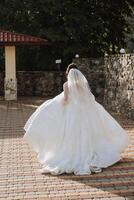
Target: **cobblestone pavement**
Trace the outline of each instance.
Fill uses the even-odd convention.
[[[36,155],[29,146],[23,139],[24,132],[23,127],[26,121],[30,115],[43,100],[36,100],[32,99],[26,100],[23,99],[18,101],[6,102],[2,100],[0,102],[0,200],[4,200],[8,199],[13,200],[17,199],[38,200],[45,200],[49,199],[56,200],[79,199],[112,200],[134,200],[134,121],[129,120],[125,119],[121,116],[113,114],[114,116],[119,122],[126,130],[130,137],[130,142],[129,146],[123,154],[122,160],[118,163],[102,171],[102,173],[83,176],[66,175],[66,174],[58,176],[46,175],[42,175],[39,170],[40,170],[40,166],[36,159]]]

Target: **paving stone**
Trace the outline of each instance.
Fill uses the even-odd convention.
[[[40,173],[40,165],[37,160],[36,155],[29,146],[23,139],[24,132],[23,129],[24,125],[28,118],[34,111],[39,104],[36,99],[21,99],[17,101],[11,101],[11,102],[0,100],[0,170],[0,200],[23,200],[21,199],[34,200],[81,200],[87,199],[96,200],[134,200],[134,121],[129,120],[120,115],[116,113],[111,113],[124,128],[127,132],[130,138],[130,143],[128,147],[122,155],[122,160],[114,165],[106,169],[104,169],[102,173],[98,174],[87,175],[79,176],[75,176],[72,174],[68,175],[64,174],[59,176],[53,176],[49,174],[44,175]]]

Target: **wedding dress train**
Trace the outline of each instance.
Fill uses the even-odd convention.
[[[68,75],[68,99],[66,103],[64,100],[64,91],[55,97],[45,102],[37,108],[35,112],[29,118],[24,127],[26,132],[24,138],[30,145],[37,154],[38,161],[41,163],[43,172],[46,173],[59,174],[64,173],[85,174],[90,174],[92,170],[92,166],[96,166],[98,168],[105,168],[115,163],[121,159],[121,154],[128,144],[128,137],[126,132],[112,116],[106,111],[104,107],[95,100],[94,96],[91,92],[86,79],[80,71],[76,69],[71,69]]]

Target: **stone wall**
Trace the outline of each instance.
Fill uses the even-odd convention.
[[[130,117],[134,119],[134,54],[125,54],[121,55],[115,55],[109,56],[105,58],[105,87],[104,104],[109,108],[115,111],[123,113]]]
[[[65,76],[64,72],[56,71],[17,71],[17,90],[18,96],[32,96],[47,97],[54,96],[61,92],[63,83],[65,80]],[[4,82],[4,72],[0,72],[0,95],[4,95],[4,86],[3,88]]]
[[[114,55],[103,58],[82,58],[72,60],[77,64],[79,68],[84,74],[88,80],[92,91],[95,97],[99,97],[101,103],[103,103],[109,109],[119,112],[126,113],[130,117],[134,118],[134,54],[125,54],[123,55]],[[54,96],[58,94],[63,90],[62,87],[66,79],[65,72],[61,71],[17,71],[17,78],[18,96],[34,96],[47,97]],[[4,95],[4,72],[0,72],[0,95]]]
[[[62,91],[63,85],[63,84],[66,80],[65,73],[64,71],[17,71],[17,90],[18,96],[38,96],[43,97],[54,96],[58,94]],[[75,60],[79,66],[80,69],[85,75],[89,81],[92,91],[93,92],[95,96],[103,96],[105,83],[104,76],[104,59],[79,59]],[[3,89],[4,81],[4,72],[0,72],[0,95],[4,95],[4,87]]]
[[[80,70],[84,73],[87,78],[92,89],[92,91],[95,95],[100,97],[101,101],[108,110],[110,109],[111,110],[125,114],[129,117],[134,119],[134,54],[118,54],[120,55],[116,55],[108,56],[104,58],[96,59],[84,58],[74,59],[74,62],[79,66]]]
[[[78,59],[74,59],[73,62],[77,64],[79,68],[83,73],[86,77],[88,81],[92,91],[95,96],[100,98],[102,100],[104,97],[105,86],[105,82],[104,65],[104,58],[80,58]]]

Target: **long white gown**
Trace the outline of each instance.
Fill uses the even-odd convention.
[[[83,89],[83,93],[76,87],[75,83],[77,83],[84,88],[86,88],[87,81],[83,74],[79,70],[71,69],[68,76],[68,99],[66,103],[64,103],[64,91],[57,96],[45,102],[37,108],[35,112],[29,118],[24,127],[25,132],[24,138],[30,145],[37,154],[37,159],[41,164],[45,174],[49,172],[57,174],[65,173],[84,174],[91,174],[91,166],[95,166],[99,168],[105,168],[115,163],[121,159],[121,152],[127,147],[128,143],[128,138],[127,134],[123,128],[117,122],[104,108],[104,107],[97,102],[94,97],[90,90]]]

